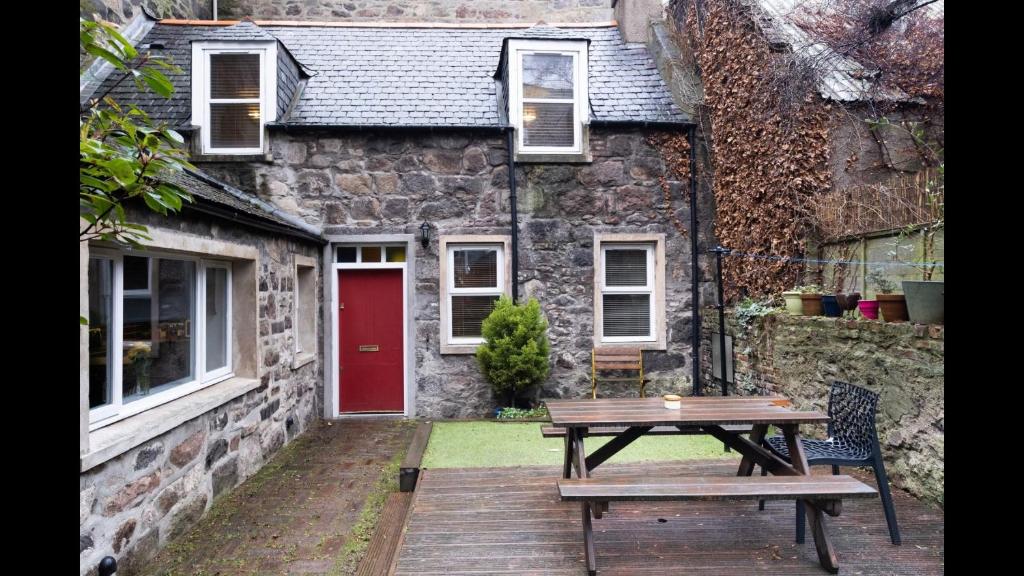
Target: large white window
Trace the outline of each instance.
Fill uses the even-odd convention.
[[[507,243],[504,237],[485,237],[477,237],[474,242],[472,237],[442,237],[444,259],[442,285],[442,351],[450,353],[472,353],[477,345],[483,343],[481,327],[483,320],[489,315],[500,296],[509,293],[506,265]]]
[[[606,236],[598,237],[595,277],[595,332],[599,343],[646,343],[651,347],[663,347],[664,305],[664,252],[662,235],[624,235],[620,237]]]
[[[220,43],[193,43],[193,77],[192,82],[193,124],[199,127],[203,154],[260,154],[264,152],[264,125],[276,117],[276,42],[224,42]]]
[[[90,427],[95,428],[156,406],[232,376],[231,299],[231,265],[226,262],[152,253],[128,254],[94,248],[90,250],[89,289]]]
[[[548,41],[510,40],[508,45],[509,85],[509,114],[511,123],[516,127],[516,147],[519,154],[557,155],[562,154],[580,155],[584,153],[584,127],[589,121],[587,45],[585,41]]]

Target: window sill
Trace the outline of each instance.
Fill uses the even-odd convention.
[[[578,154],[535,153],[528,153],[516,151],[514,160],[518,163],[592,163],[593,159],[591,153],[588,151]]]
[[[260,383],[258,379],[234,377],[169,402],[89,433],[89,452],[80,457],[80,473],[90,469],[122,454],[184,423],[216,408],[258,387]]]
[[[194,163],[211,162],[264,162],[268,163],[273,162],[273,154],[269,153],[251,154],[203,154],[197,153],[191,155],[190,161]]]
[[[461,354],[465,355],[470,354],[475,354],[477,349],[482,344],[460,344],[456,345],[446,344],[441,344],[441,354]]]
[[[295,355],[292,362],[291,366],[292,370],[296,370],[305,365],[308,364],[316,359],[316,355],[312,353],[300,353]]]
[[[597,338],[594,338],[594,348],[630,347],[637,348],[644,351],[667,351],[667,346],[664,341],[625,341],[605,342],[601,341]]]

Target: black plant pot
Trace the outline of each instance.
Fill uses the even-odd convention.
[[[841,310],[835,295],[823,295],[822,300],[823,314],[827,317],[837,317],[841,316],[842,310]]]

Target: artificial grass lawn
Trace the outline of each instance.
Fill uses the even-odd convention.
[[[562,465],[565,441],[559,438],[546,439],[541,436],[540,427],[549,424],[540,422],[518,423],[486,422],[435,422],[421,466],[427,468],[490,467],[533,465]],[[608,462],[662,461],[711,458],[738,458],[736,451],[725,453],[722,443],[707,435],[680,435],[676,436],[651,436],[641,437],[611,458]],[[608,441],[610,437],[587,438],[585,445],[588,455]]]

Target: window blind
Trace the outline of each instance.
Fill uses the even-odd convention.
[[[650,336],[651,304],[651,294],[603,294],[603,334],[607,337],[645,337]]]
[[[260,103],[233,103],[231,104],[211,104],[210,117],[211,130],[210,141],[212,148],[255,148],[260,146]]]
[[[526,146],[545,147],[569,147],[574,145],[574,103],[568,103],[529,102],[523,104],[523,138]]]
[[[453,256],[453,275],[455,288],[497,288],[497,250],[455,250]]]
[[[224,53],[224,54],[210,54],[210,98],[215,99],[260,99],[260,56],[256,54],[238,54]]]
[[[453,337],[480,337],[482,333],[481,325],[483,320],[490,314],[499,298],[497,295],[475,296],[468,296],[452,295],[451,300],[451,328]]]
[[[645,287],[647,283],[647,251],[638,249],[624,249],[620,250],[606,250],[605,255],[605,286],[634,286]]]

